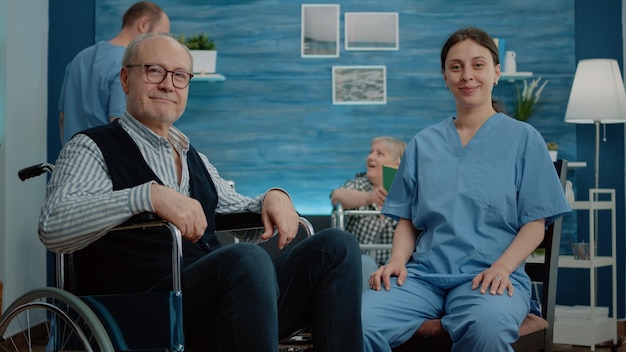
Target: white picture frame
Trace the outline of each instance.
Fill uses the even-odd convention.
[[[371,65],[367,66],[332,66],[332,97],[334,105],[361,105],[386,104],[387,100],[386,73],[386,66],[382,65]]]
[[[301,4],[301,57],[306,58],[332,58],[339,57],[340,47],[340,7],[336,4]]]
[[[345,29],[345,50],[391,51],[395,50],[399,50],[399,17],[397,12],[346,12],[344,15]]]

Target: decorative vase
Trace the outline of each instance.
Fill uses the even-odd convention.
[[[516,52],[512,51],[506,51],[505,53],[505,57],[504,72],[509,73],[514,73],[517,71],[516,56]]]

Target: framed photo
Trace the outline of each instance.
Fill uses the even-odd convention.
[[[386,66],[332,66],[332,73],[333,104],[355,105],[356,104],[386,104]]]
[[[301,12],[301,57],[308,58],[317,58],[338,57],[340,45],[339,38],[339,5],[317,4],[302,4]]]
[[[376,12],[370,12],[366,13],[345,13],[345,50],[399,50],[399,34],[398,13]]]

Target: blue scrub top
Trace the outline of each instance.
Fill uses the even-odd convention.
[[[409,142],[381,213],[396,219],[410,219],[415,227],[423,232],[418,239],[410,270],[417,270],[421,277],[430,277],[439,284],[452,286],[473,277],[487,268],[504,252],[524,224],[542,218],[546,218],[546,226],[571,210],[542,136],[531,126],[498,112],[487,120],[464,148],[462,145],[452,117],[421,131]],[[522,265],[511,275],[524,286],[531,285]]]
[[[110,117],[122,117],[126,108],[126,96],[122,88],[120,80],[120,74],[125,47],[113,45],[106,41],[101,41],[83,50],[75,56],[71,63],[67,65],[58,105],[59,111],[64,113],[64,144],[76,133],[89,128],[110,123]]]

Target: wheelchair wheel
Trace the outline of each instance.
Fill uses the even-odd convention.
[[[100,321],[87,305],[78,297],[66,291],[52,287],[44,287],[29,292],[19,297],[14,303],[10,305],[0,319],[0,351],[110,351],[114,351],[111,341]]]

